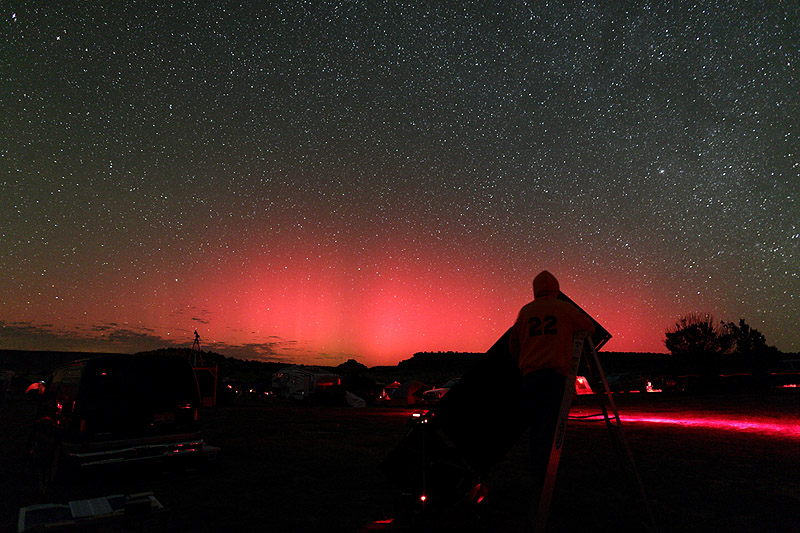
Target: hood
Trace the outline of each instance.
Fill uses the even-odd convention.
[[[557,297],[560,290],[558,280],[552,274],[545,270],[538,274],[533,281],[534,296],[535,298],[546,297]]]

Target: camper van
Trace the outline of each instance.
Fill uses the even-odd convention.
[[[313,393],[341,385],[341,376],[326,372],[321,369],[313,367],[291,366],[281,370],[273,376],[272,387],[278,397],[282,399],[297,400],[307,400]]]

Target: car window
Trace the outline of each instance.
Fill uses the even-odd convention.
[[[152,401],[157,405],[174,406],[191,404],[196,405],[199,400],[199,395],[197,382],[194,372],[188,362],[179,358],[168,357],[170,358],[154,358],[140,366],[140,388],[145,387],[151,394]]]
[[[85,367],[85,362],[77,362],[55,370],[53,374],[51,385],[46,389],[51,397],[61,404],[66,404],[71,402],[76,398],[81,377]]]
[[[89,421],[88,426],[95,432],[129,433],[149,427],[158,416],[176,421],[176,413],[186,406],[199,406],[199,395],[193,370],[187,360],[178,357],[162,356],[120,356],[93,359],[88,362],[79,396],[83,412]]]
[[[179,405],[196,404],[198,400],[197,384],[192,369],[185,360],[173,357],[114,357],[92,361],[86,372],[86,397],[94,403],[100,402],[145,404],[151,407],[173,408]]]

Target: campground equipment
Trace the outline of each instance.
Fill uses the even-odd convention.
[[[400,489],[414,513],[425,514],[432,510],[445,508],[465,499],[476,503],[485,496],[485,480],[491,468],[504,457],[526,429],[522,406],[522,376],[516,361],[508,351],[510,328],[498,340],[436,405],[424,414],[417,416],[408,433],[382,462],[383,471]],[[584,351],[588,350],[590,356],[586,358],[587,375],[600,398],[602,412],[611,436],[637,483],[650,523],[652,516],[616,411],[596,350],[612,338],[608,331],[592,319],[596,330],[592,336],[575,340],[571,378],[574,382]],[[564,437],[564,431],[575,388],[567,385],[562,400],[557,427],[553,439],[547,473],[540,499],[532,504],[537,517],[536,531],[544,531]],[[561,292],[558,297],[575,304]]]
[[[194,332],[194,341],[189,356],[198,384],[200,392],[202,405],[205,407],[211,407],[217,405],[218,366],[208,366],[204,364],[203,356],[200,347],[200,337],[196,329]]]
[[[117,494],[83,500],[74,500],[65,504],[53,503],[30,505],[19,510],[17,533],[49,531],[163,531],[167,529],[167,510],[151,491],[129,495]]]
[[[590,337],[577,333],[574,338],[571,370],[568,379],[574,380],[581,362],[582,356],[586,356],[586,366],[590,377],[595,385],[595,390],[601,391],[597,394],[600,408],[614,448],[620,458],[620,463],[638,493],[644,513],[641,524],[646,531],[655,531],[655,523],[649,503],[629,445],[625,436],[616,406],[597,352]],[[574,389],[570,387],[565,387],[549,458],[546,476],[538,502],[533,502],[535,514],[534,532],[542,532],[546,530],[548,515],[567,423]]]

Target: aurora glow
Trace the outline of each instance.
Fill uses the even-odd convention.
[[[172,4],[156,10],[149,2],[109,2],[65,6],[37,2],[0,5],[0,49],[4,64],[0,93],[0,348],[130,351],[190,345],[197,329],[205,348],[236,357],[336,365],[351,357],[369,365],[394,364],[418,351],[485,351],[513,321],[536,273],[547,268],[561,280],[563,290],[611,332],[610,351],[663,351],[663,333],[680,315],[709,311],[722,321],[743,318],[783,352],[800,351],[800,212],[799,13],[790,3],[768,8],[732,2],[674,6],[644,2],[570,6],[517,3],[499,9],[482,2],[435,3],[303,2]]]

